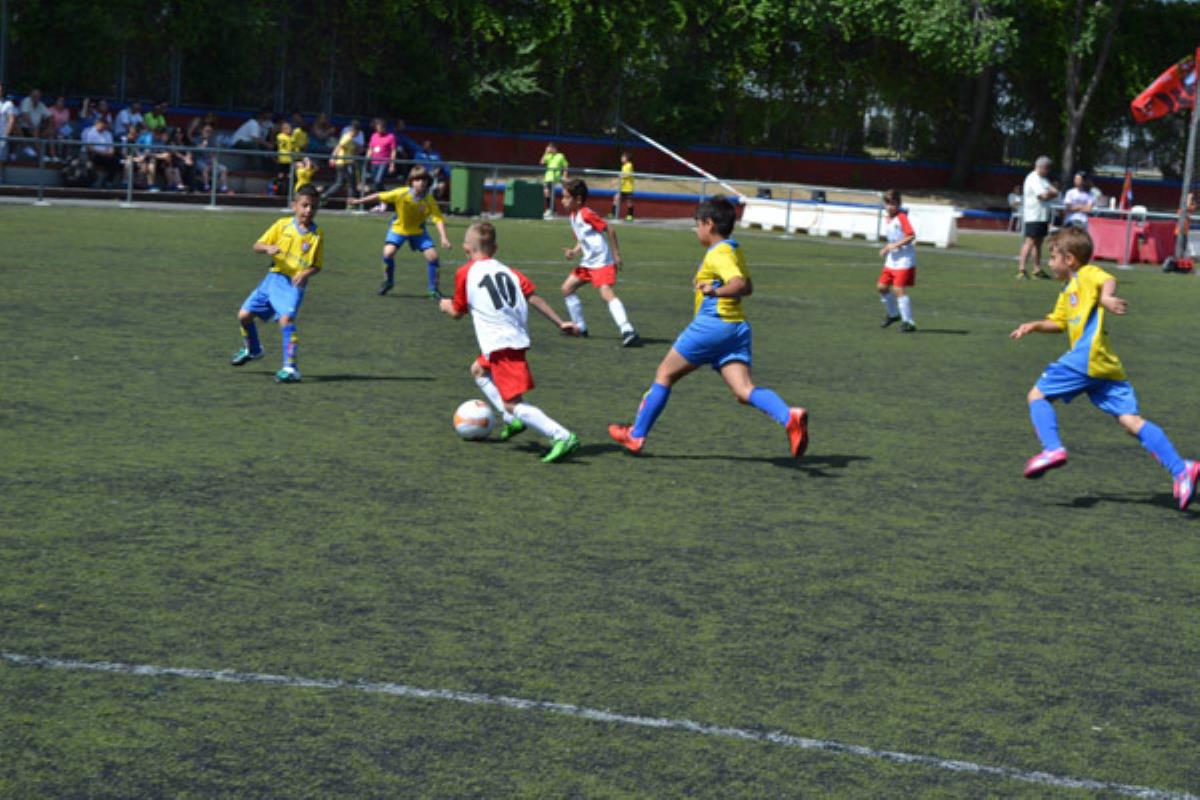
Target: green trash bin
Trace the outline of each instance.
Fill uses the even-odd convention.
[[[465,167],[454,167],[451,171],[450,194],[450,202],[449,207],[450,213],[458,215],[475,216],[481,213],[483,209],[484,186],[486,175],[486,171],[482,169]]]
[[[531,181],[509,180],[505,188],[503,213],[506,218],[538,219],[542,217],[544,209],[543,189],[542,184]]]

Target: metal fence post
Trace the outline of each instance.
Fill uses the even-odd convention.
[[[286,194],[287,202],[287,206],[284,210],[290,209],[294,201],[294,192],[296,165],[295,157],[289,164],[288,184]]]
[[[46,179],[45,174],[45,167],[44,150],[45,146],[44,139],[38,138],[38,166],[39,170],[38,195],[34,205],[41,206],[49,205],[44,198],[44,192]]]
[[[785,224],[783,233],[780,238],[788,239],[791,238],[791,219],[794,189],[789,186],[785,216]]]
[[[132,197],[134,180],[133,179],[133,161],[127,151],[125,159],[125,170],[126,194],[125,199],[119,206],[126,208],[133,207]]]
[[[220,173],[219,154],[214,150],[210,164],[211,173],[210,178],[210,202],[207,208],[211,210],[216,208],[217,185],[220,178]]]

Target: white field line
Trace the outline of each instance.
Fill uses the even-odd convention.
[[[1109,793],[1153,800],[1200,800],[1193,794],[1097,780],[1068,777],[1040,771],[1032,771],[874,748],[835,741],[809,738],[778,732],[769,732],[705,724],[685,719],[641,716],[561,703],[441,689],[429,689],[393,683],[309,678],[259,673],[64,659],[0,652],[0,660],[11,665],[59,670],[110,673],[147,677],[169,677],[239,684],[350,691],[424,700],[438,700],[527,711],[535,711],[627,726],[682,732],[709,737],[768,743],[798,749],[828,752],[874,760],[921,766],[957,773],[1014,780],[1052,787]]]

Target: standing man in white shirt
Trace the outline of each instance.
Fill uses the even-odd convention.
[[[0,165],[8,160],[9,152],[8,138],[16,127],[17,110],[16,105],[4,94],[4,86],[0,83]]]
[[[1064,197],[1064,225],[1072,225],[1087,230],[1089,213],[1093,210],[1095,199],[1090,182],[1083,172],[1078,172],[1073,179],[1073,187],[1067,191]]]
[[[1052,214],[1051,201],[1059,194],[1048,178],[1052,159],[1046,156],[1041,156],[1036,159],[1034,170],[1029,173],[1024,181],[1022,206],[1023,218],[1023,240],[1019,258],[1019,267],[1016,279],[1028,279],[1027,263],[1032,253],[1036,277],[1048,279],[1052,276],[1041,267],[1041,256],[1042,244],[1048,232]]]

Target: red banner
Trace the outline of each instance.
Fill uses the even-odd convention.
[[[1131,111],[1136,123],[1143,123],[1160,118],[1184,109],[1194,108],[1196,94],[1198,49],[1197,54],[1189,55],[1165,71],[1146,89],[1131,102]]]

